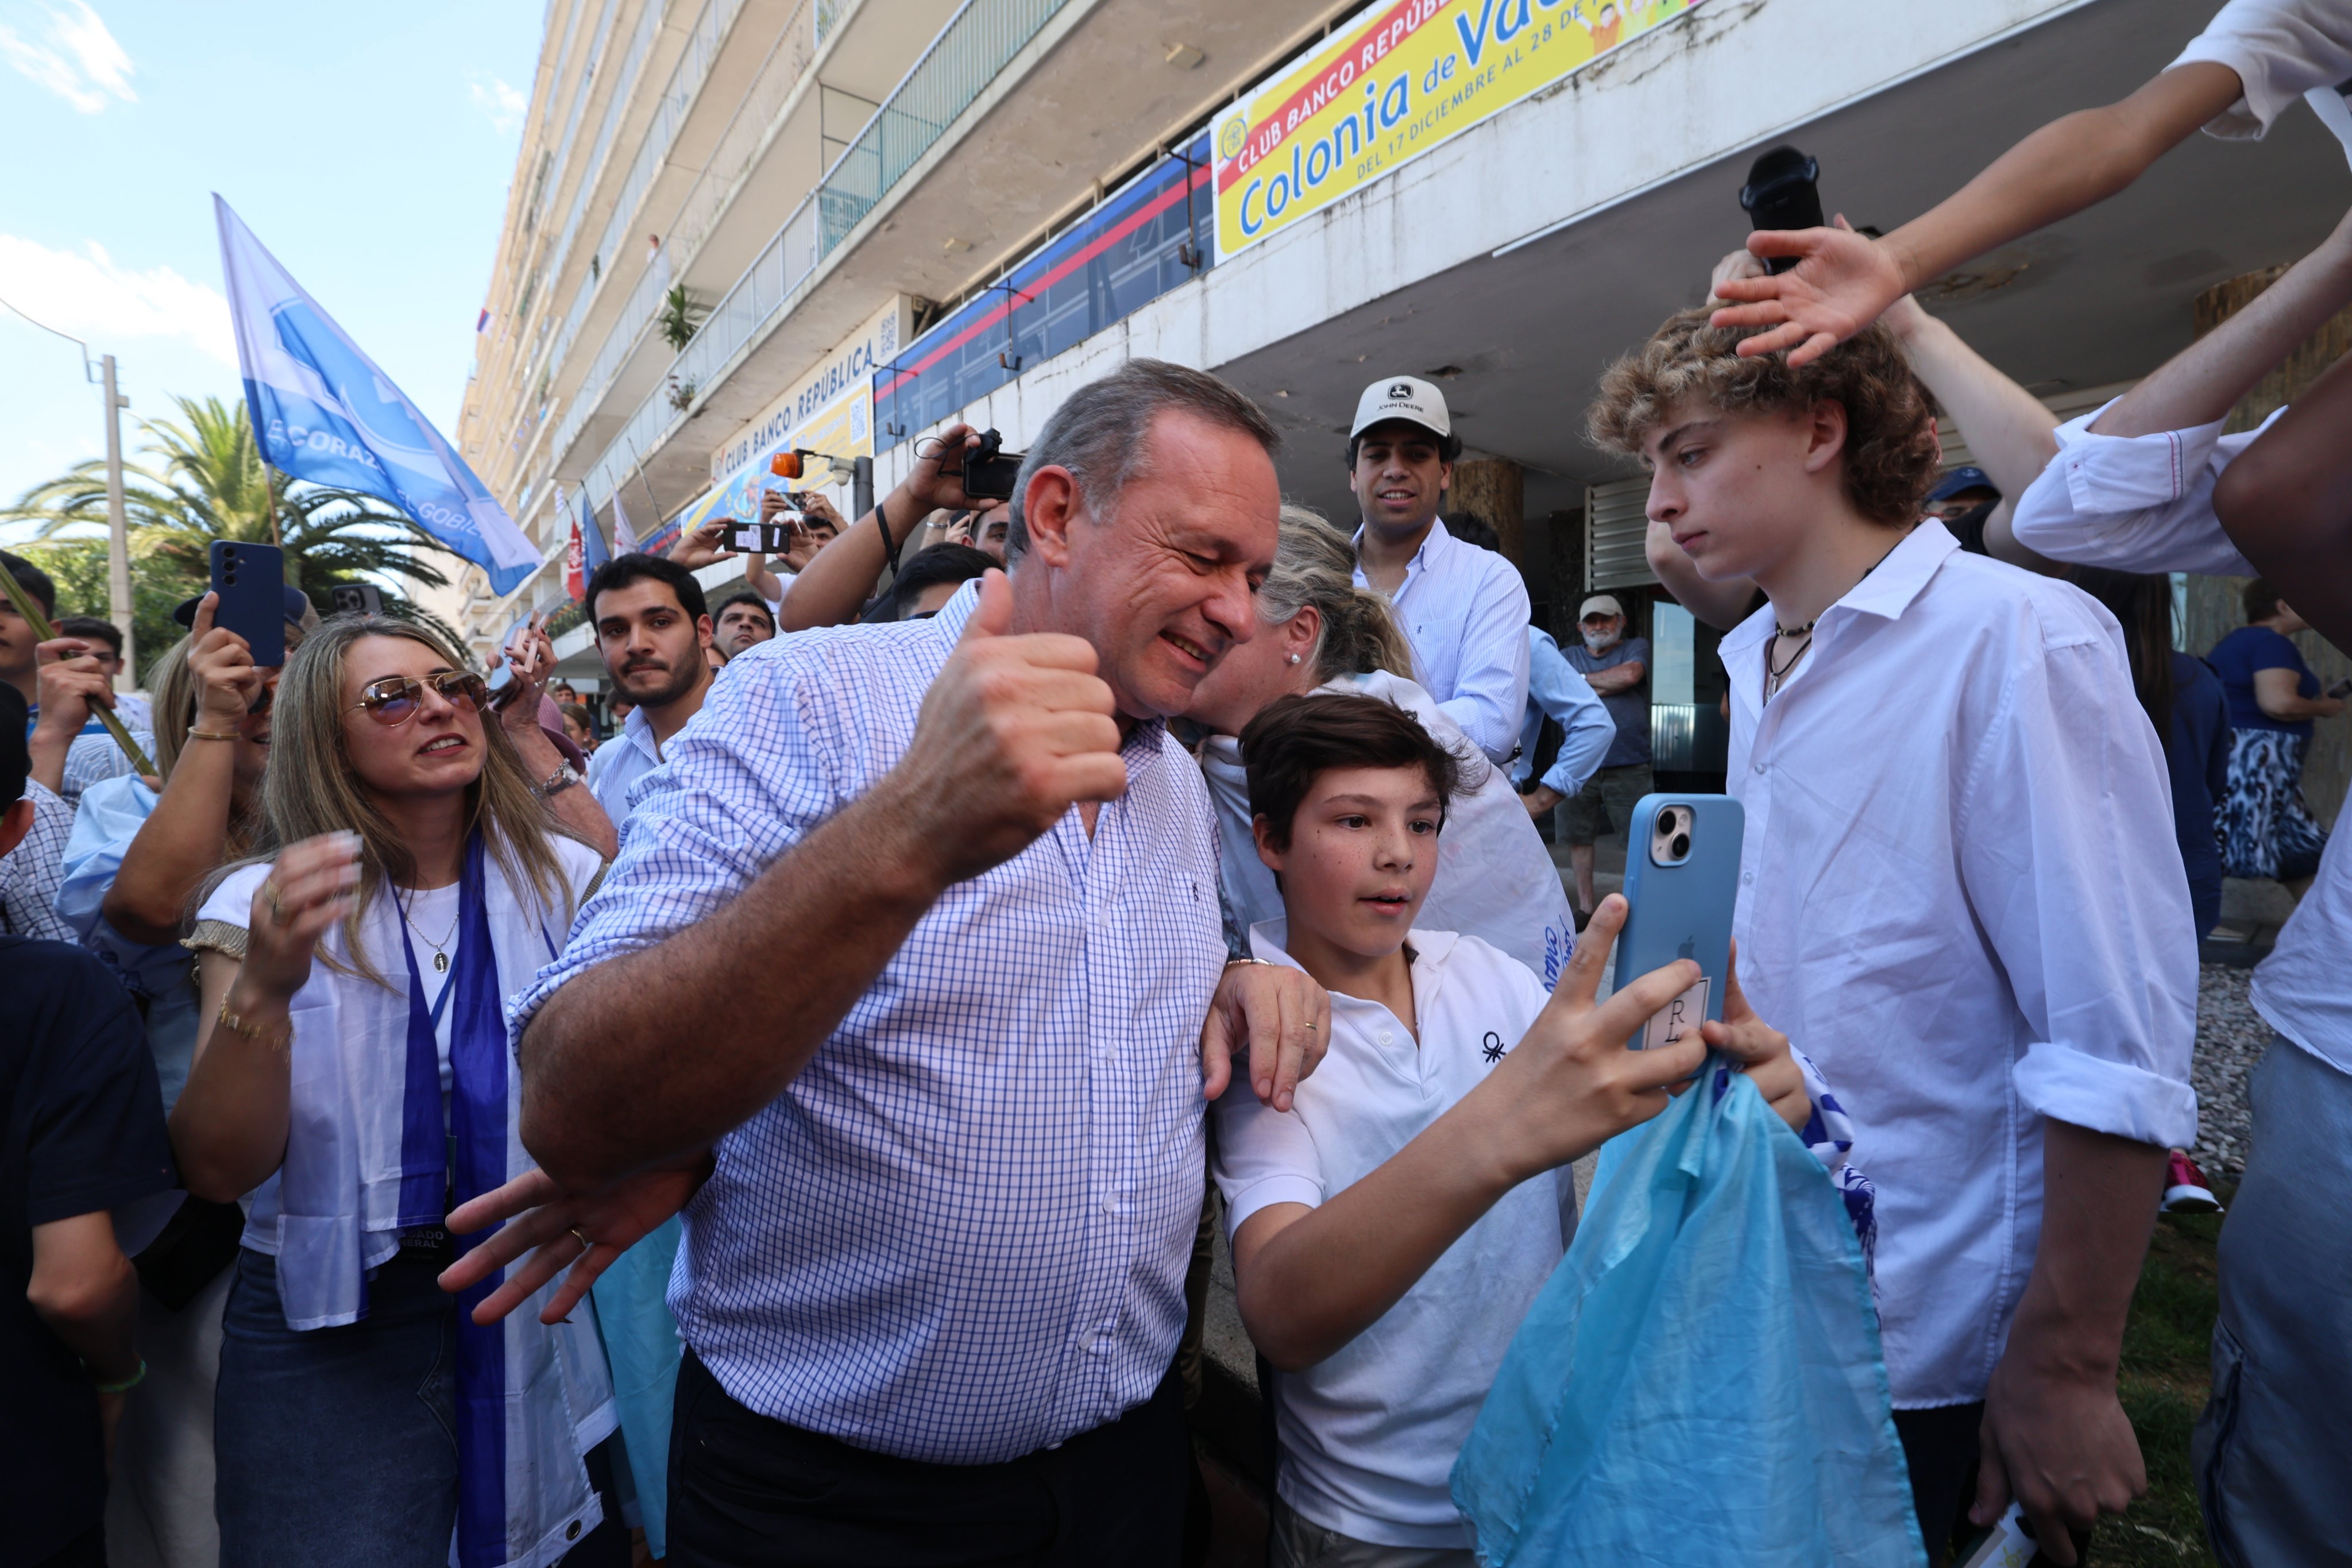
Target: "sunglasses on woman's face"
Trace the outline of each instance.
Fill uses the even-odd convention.
[[[412,720],[421,709],[424,690],[427,685],[454,706],[461,697],[478,712],[488,706],[490,693],[484,679],[469,672],[450,670],[438,673],[423,681],[408,677],[388,677],[367,685],[354,708],[364,709],[375,721],[387,727],[397,727]]]

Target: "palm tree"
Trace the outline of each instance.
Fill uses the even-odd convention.
[[[208,548],[215,540],[264,543],[272,540],[273,502],[278,537],[286,553],[286,578],[324,610],[331,586],[401,574],[425,587],[444,586],[450,579],[437,562],[455,553],[403,513],[366,492],[294,481],[263,462],[244,400],[175,398],[183,420],[142,421],[147,462],[124,464],[125,499],[131,552],[143,570],[178,581],[192,595],[209,578]],[[106,474],[103,460],[91,459],[24,494],[14,507],[0,509],[0,521],[36,521],[45,542],[68,529],[107,525]],[[385,595],[406,614],[414,609],[396,595]]]

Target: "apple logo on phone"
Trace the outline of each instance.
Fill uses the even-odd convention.
[[[1676,950],[1676,958],[1696,961],[1695,936],[1686,936]]]

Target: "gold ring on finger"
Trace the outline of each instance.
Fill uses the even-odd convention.
[[[568,1228],[569,1233],[580,1245],[583,1253],[592,1249],[593,1245],[579,1227],[575,1226]]]
[[[282,925],[286,923],[288,918],[282,904],[279,889],[274,881],[265,880],[261,889],[269,909],[273,923]]]

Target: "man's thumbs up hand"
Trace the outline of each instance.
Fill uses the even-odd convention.
[[[947,663],[926,696],[909,749],[892,772],[891,786],[928,821],[927,841],[937,851],[945,883],[968,879],[1011,858],[1051,827],[1075,802],[1108,800],[1123,794],[1127,784],[1112,690],[1095,672],[1098,662],[1093,646],[1074,636],[1047,633],[1012,635],[1013,595],[1005,575],[991,570],[981,582],[980,599]]]

